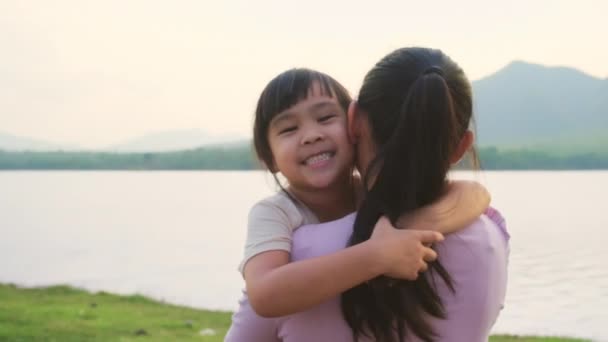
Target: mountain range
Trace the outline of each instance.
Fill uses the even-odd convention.
[[[60,144],[37,139],[34,139],[26,137],[21,137],[6,133],[0,132],[0,150],[17,151],[43,151],[66,150],[76,150],[81,149],[77,146],[72,144]]]
[[[513,62],[494,74],[473,83],[476,123],[479,146],[519,147],[548,146],[577,146],[587,149],[601,145],[608,150],[608,79],[598,79],[571,68],[561,67],[548,67],[522,62]]]
[[[200,129],[192,129],[190,130],[182,130],[155,132],[139,137],[109,147],[104,150],[123,153],[130,152],[164,152],[189,149],[207,145],[216,145],[221,144],[223,145],[236,143],[246,139],[231,135],[221,135],[223,136],[212,135]]]
[[[234,135],[225,135],[219,136],[210,134],[203,130],[197,129],[191,129],[189,130],[179,130],[154,132],[138,137],[94,150],[96,152],[102,151],[123,153],[140,152],[166,152],[190,149],[208,145],[239,145],[248,139]],[[6,133],[0,132],[0,150],[15,151],[55,151],[59,150],[70,151],[85,151],[89,150],[73,144],[61,144],[11,135]]]
[[[573,68],[561,67],[549,67],[519,61],[515,61],[485,78],[472,82],[474,94],[477,140],[479,146],[493,146],[505,148],[540,147],[545,149],[581,151],[585,152],[608,151],[608,79],[598,79]],[[205,145],[222,144],[229,142],[243,143],[250,138],[231,136],[213,136],[200,129],[156,132],[109,146],[100,150],[120,152],[159,152],[195,148]],[[0,132],[0,149],[9,150],[79,150],[77,146],[52,143],[24,137],[18,137]]]

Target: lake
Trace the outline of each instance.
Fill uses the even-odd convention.
[[[169,302],[202,308],[234,310],[243,284],[237,269],[244,245],[246,218],[250,206],[261,198],[273,193],[275,188],[272,177],[261,171],[233,172],[138,172],[18,171],[0,173],[0,282],[31,286],[67,284],[95,291],[100,290],[124,294],[139,293]],[[491,190],[494,205],[506,217],[511,237],[510,274],[506,305],[494,328],[495,333],[560,335],[579,336],[608,342],[608,219],[605,193],[608,189],[608,171],[556,172],[484,172],[456,172],[453,177],[479,180]]]

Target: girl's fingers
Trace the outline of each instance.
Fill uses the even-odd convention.
[[[436,252],[432,249],[427,247],[424,247],[423,258],[424,261],[429,262],[436,260],[438,256]]]
[[[423,244],[432,244],[438,242],[443,241],[444,238],[442,234],[438,232],[430,231],[417,231],[418,234],[420,239]]]

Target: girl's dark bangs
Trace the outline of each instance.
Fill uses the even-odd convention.
[[[311,94],[311,87],[317,81],[322,95],[334,98],[334,93],[329,78],[321,73],[306,69],[294,69],[284,73],[271,82],[262,96],[262,112],[269,116],[265,119],[269,121],[277,115],[295,105],[299,102],[307,99]]]

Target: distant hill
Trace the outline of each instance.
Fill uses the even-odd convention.
[[[563,67],[549,67],[519,61],[511,63],[490,76],[473,82],[478,146],[493,146],[502,149],[513,149],[530,148],[560,154],[598,153],[607,154],[608,148],[608,78],[604,80],[587,75],[575,69]],[[232,144],[241,145],[247,142],[246,138],[232,135],[216,136],[199,129],[167,131],[152,133],[96,150],[125,153],[134,152],[163,152],[192,149],[203,146]],[[0,133],[0,149],[12,151],[35,151],[74,150],[78,147],[57,144]]]
[[[164,152],[191,149],[202,146],[224,144],[233,142],[239,140],[239,137],[231,135],[219,136],[215,136],[198,129],[192,129],[190,130],[181,130],[156,132],[132,139],[109,147],[101,150],[124,153],[127,152]]]
[[[571,68],[559,67],[548,67],[522,62],[513,62],[494,74],[473,83],[478,134],[478,142],[480,146],[523,147],[530,146],[545,147],[553,145],[569,146],[574,145],[584,149],[597,147],[602,144],[608,150],[608,80],[598,79]]]
[[[15,136],[10,134],[0,132],[0,150],[19,151],[47,151],[70,150],[79,150],[78,146],[67,144],[60,144],[24,137]]]

